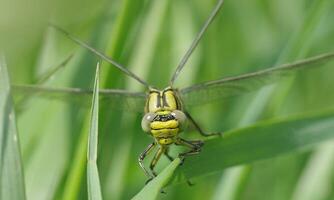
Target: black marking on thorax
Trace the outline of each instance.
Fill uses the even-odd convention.
[[[166,89],[168,90],[164,90],[162,94],[164,95],[162,95],[163,103],[163,107],[170,107],[167,101],[165,93],[168,91],[174,91],[171,89]],[[175,97],[174,95],[174,99],[177,99]]]
[[[166,94],[164,93],[171,91],[172,91],[174,95],[173,96],[174,99],[176,104],[176,109],[180,110],[182,109],[182,105],[177,96],[176,91],[171,88],[169,88],[162,91],[157,90],[153,90],[149,91],[149,94],[154,94],[158,95],[156,97],[155,107],[158,108],[169,108],[170,106],[167,100]],[[149,104],[147,104],[147,108],[145,109],[149,110]],[[151,99],[150,101],[152,101]]]
[[[156,107],[170,107],[167,101],[165,94],[168,91],[173,91],[172,89],[168,89],[161,92],[159,91],[150,91],[150,95],[152,93],[156,93],[157,95],[156,103]],[[176,102],[177,102],[176,98],[174,98]],[[161,99],[162,101],[162,106],[161,103]]]

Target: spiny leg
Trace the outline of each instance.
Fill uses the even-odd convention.
[[[156,143],[154,142],[149,145],[147,147],[144,151],[144,152],[141,153],[138,159],[140,167],[142,168],[145,174],[149,179],[149,180],[153,178],[153,177],[148,171],[145,167],[143,161],[145,158],[152,150],[156,145]]]
[[[154,156],[154,157],[151,162],[150,167],[150,169],[153,175],[156,176],[157,176],[157,175],[154,170],[154,168],[159,160],[162,154],[165,152],[166,148],[167,147],[161,146],[160,146],[158,150]]]
[[[181,166],[182,165],[185,159],[185,157],[192,155],[196,155],[197,154],[201,151],[201,147],[202,147],[204,143],[203,142],[195,141],[195,144],[194,141],[188,141],[181,138],[177,138],[177,141],[175,143],[176,145],[180,145],[185,146],[189,148],[190,148],[190,150],[186,152],[182,153],[179,154],[179,156],[182,160]]]
[[[201,140],[193,140],[189,141],[186,142],[189,142],[197,146],[202,147],[204,144],[205,143]]]
[[[156,171],[155,173],[154,168],[159,160],[162,154],[165,152],[166,148],[165,146],[159,146],[159,148],[157,152],[155,153],[154,157],[151,162],[150,167],[151,173],[152,173],[154,177],[149,178],[146,182],[145,184],[146,184],[152,180],[153,178],[157,176]],[[167,193],[163,190],[159,191],[162,193]]]
[[[202,147],[204,143],[203,142],[198,140],[194,141],[188,141],[181,138],[178,138],[175,144],[178,145],[186,146],[186,147],[190,148],[190,150],[186,152],[178,154],[180,155],[179,156],[182,160],[181,165],[183,164],[186,156],[194,155],[198,154],[201,150],[201,146]],[[188,180],[187,181],[188,185],[190,186],[195,185]]]
[[[219,132],[215,133],[208,133],[204,132],[201,128],[197,123],[187,111],[184,112],[187,117],[192,124],[193,124],[195,128],[201,135],[206,137],[213,136],[222,136],[223,133]]]
[[[169,155],[169,147],[167,147],[164,153],[164,154],[169,160],[170,161],[172,162],[174,159],[173,157]]]

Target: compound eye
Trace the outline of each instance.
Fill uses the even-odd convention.
[[[141,123],[142,129],[146,132],[150,132],[151,129],[150,126],[151,123],[157,115],[156,113],[146,113],[142,119]]]
[[[175,117],[174,118],[180,123],[181,130],[182,128],[183,130],[186,124],[186,120],[187,118],[186,116],[182,111],[178,110],[173,110],[175,111],[171,112],[171,115]]]

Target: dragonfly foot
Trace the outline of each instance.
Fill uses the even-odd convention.
[[[218,133],[213,133],[213,135],[215,135],[219,137],[222,137],[224,133],[222,132],[216,132]]]
[[[185,160],[185,156],[180,156],[178,157],[182,160],[181,161],[179,165],[180,166],[182,166],[183,165]]]
[[[187,182],[188,186],[192,187],[192,186],[196,185],[189,180],[187,180]]]
[[[155,178],[153,177],[149,178],[145,183],[145,185],[146,185]]]

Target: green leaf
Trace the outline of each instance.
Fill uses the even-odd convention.
[[[334,138],[334,108],[325,112],[306,115],[293,116],[285,119],[271,120],[253,125],[249,127],[228,132],[222,137],[209,140],[206,141],[202,151],[199,155],[187,158],[185,164],[176,171],[180,177],[184,172],[186,178],[192,178],[220,171],[225,168],[236,165],[248,163],[277,156],[286,153],[292,152],[303,148],[310,147],[315,144],[321,142]]]
[[[93,99],[92,102],[91,117],[90,130],[88,138],[87,164],[87,173],[88,195],[88,199],[93,200],[101,200],[102,198],[101,189],[98,170],[96,160],[97,162],[97,157],[98,135],[98,125],[99,95],[99,63],[97,64],[96,73],[94,87]]]
[[[173,175],[174,172],[179,165],[180,165],[181,161],[179,158],[177,158],[167,167],[155,178],[146,185],[136,196],[131,199],[134,200],[152,200],[157,199],[158,195],[162,192],[162,188],[167,185]]]
[[[17,200],[21,200],[26,199],[25,191],[25,187],[21,159],[20,146],[17,132],[15,116],[10,91],[10,83],[4,56],[0,54],[0,124],[1,122],[0,131],[0,199]]]

